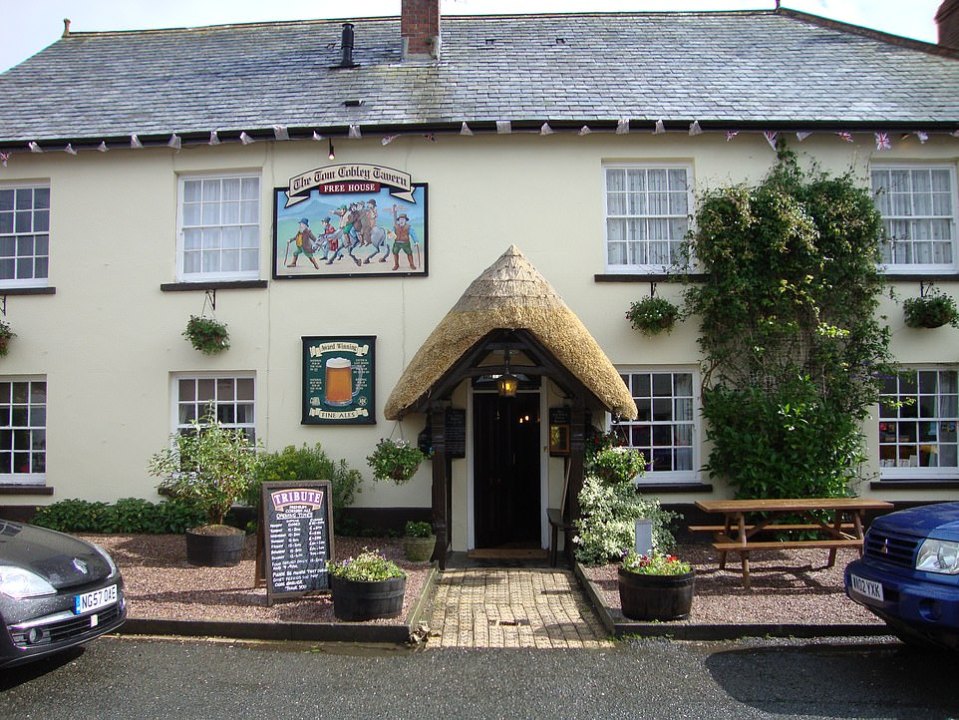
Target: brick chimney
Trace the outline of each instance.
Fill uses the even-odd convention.
[[[401,33],[404,58],[438,58],[440,53],[440,0],[402,0],[401,13]]]
[[[959,0],[944,0],[940,6],[935,17],[938,28],[938,44],[953,49],[959,49]]]

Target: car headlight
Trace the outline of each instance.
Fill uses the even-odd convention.
[[[959,542],[939,540],[929,538],[925,540],[920,547],[916,562],[916,569],[928,572],[948,574],[954,575],[959,573]]]
[[[0,565],[0,593],[15,599],[21,599],[56,594],[56,589],[42,577],[28,570],[19,567]]]

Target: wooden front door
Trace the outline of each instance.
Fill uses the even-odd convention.
[[[474,482],[475,540],[477,548],[504,547],[541,547],[540,491],[540,426],[538,393],[522,393],[513,398],[503,398],[496,394],[478,393],[474,395]]]

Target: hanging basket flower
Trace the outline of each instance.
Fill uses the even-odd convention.
[[[367,458],[367,462],[376,480],[391,480],[400,485],[410,480],[425,457],[418,448],[403,440],[381,439],[373,451]]]
[[[216,354],[230,348],[228,329],[226,325],[210,317],[192,315],[182,336],[188,339],[195,349],[208,355]]]
[[[912,328],[936,328],[949,324],[955,327],[959,327],[959,310],[954,299],[948,295],[934,291],[919,297],[910,298],[904,301],[905,324]]]
[[[0,357],[7,355],[9,348],[9,344],[12,338],[16,337],[16,334],[12,332],[10,325],[6,321],[0,320]]]
[[[665,298],[652,296],[632,303],[626,315],[633,328],[640,331],[646,335],[654,335],[664,332],[670,332],[681,315],[681,309]]]

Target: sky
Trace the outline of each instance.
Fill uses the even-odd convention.
[[[400,0],[284,0],[278,3],[255,0],[39,0],[27,1],[5,0],[6,7],[0,20],[0,72],[5,71],[56,41],[62,35],[64,18],[72,19],[71,31],[84,32],[184,27],[277,20],[352,18],[399,15]],[[782,0],[785,7],[928,42],[936,42],[935,14],[941,0]],[[441,0],[441,12],[446,15],[506,14],[524,12],[633,11],[772,9],[776,0]]]

